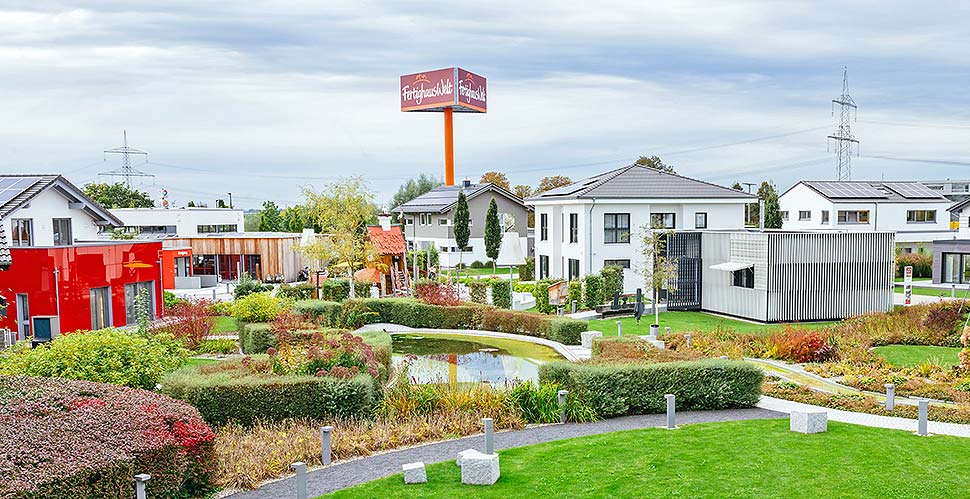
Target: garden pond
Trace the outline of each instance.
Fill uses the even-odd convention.
[[[404,362],[407,355],[418,357],[411,363],[408,373],[415,383],[481,383],[502,384],[518,380],[529,380],[538,382],[538,368],[543,363],[566,359],[551,347],[519,340],[479,336],[414,332],[405,334],[395,334],[392,341],[393,361],[396,368]]]

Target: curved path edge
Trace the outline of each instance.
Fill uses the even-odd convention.
[[[917,432],[918,420],[900,417],[886,416],[828,408],[765,396],[762,396],[758,403],[757,407],[782,413],[789,414],[793,411],[823,411],[827,413],[829,420],[872,427]],[[931,434],[946,435],[970,438],[970,425],[932,421],[928,421],[928,430]]]
[[[415,462],[433,463],[454,460],[460,451],[471,448],[481,449],[485,446],[483,434],[458,439],[427,444],[339,462],[323,467],[318,467],[308,472],[308,493],[311,498],[324,494],[399,473],[403,464]],[[663,426],[666,421],[666,414],[630,416],[588,423],[571,423],[540,426],[521,430],[497,432],[494,439],[495,449],[500,450],[579,437],[629,430]],[[678,424],[688,424],[758,419],[784,418],[784,414],[770,410],[755,408],[743,409],[687,412],[677,413]],[[297,497],[293,476],[268,483],[258,489],[238,492],[224,497],[235,499],[269,499]]]

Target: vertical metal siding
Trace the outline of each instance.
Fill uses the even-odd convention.
[[[667,246],[667,257],[677,261],[678,271],[677,277],[674,281],[674,291],[667,296],[667,310],[697,310],[701,308],[701,283],[702,279],[701,232],[680,232],[672,234],[668,239]]]
[[[765,305],[767,298],[767,281],[769,273],[766,268],[768,257],[767,234],[754,232],[703,232],[702,236],[701,253],[703,264],[701,271],[702,276],[701,287],[702,309],[714,312],[763,321],[767,321],[767,309]],[[710,266],[726,262],[749,263],[754,264],[755,280],[754,289],[733,286],[732,273],[723,271],[710,269]]]

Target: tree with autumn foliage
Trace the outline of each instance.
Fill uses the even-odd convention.
[[[548,176],[541,179],[537,189],[533,194],[537,195],[556,188],[572,184],[573,182],[569,177],[558,175],[553,176]]]
[[[480,183],[483,184],[490,183],[511,192],[510,183],[506,175],[502,173],[493,171],[488,171],[481,176]]]

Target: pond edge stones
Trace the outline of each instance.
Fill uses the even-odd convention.
[[[805,434],[811,434],[827,432],[827,412],[823,411],[792,411],[790,414],[790,431]]]
[[[592,344],[595,338],[603,336],[603,333],[598,331],[586,331],[580,333],[581,339],[581,346],[584,348],[592,348]]]
[[[414,463],[410,463],[402,465],[402,469],[404,476],[404,480],[405,484],[411,484],[426,483],[427,481],[426,468],[424,462],[418,462]]]
[[[497,482],[500,476],[500,471],[499,458],[498,454],[485,454],[473,449],[460,452],[458,462],[461,468],[461,478],[462,484],[473,485],[492,485]]]

